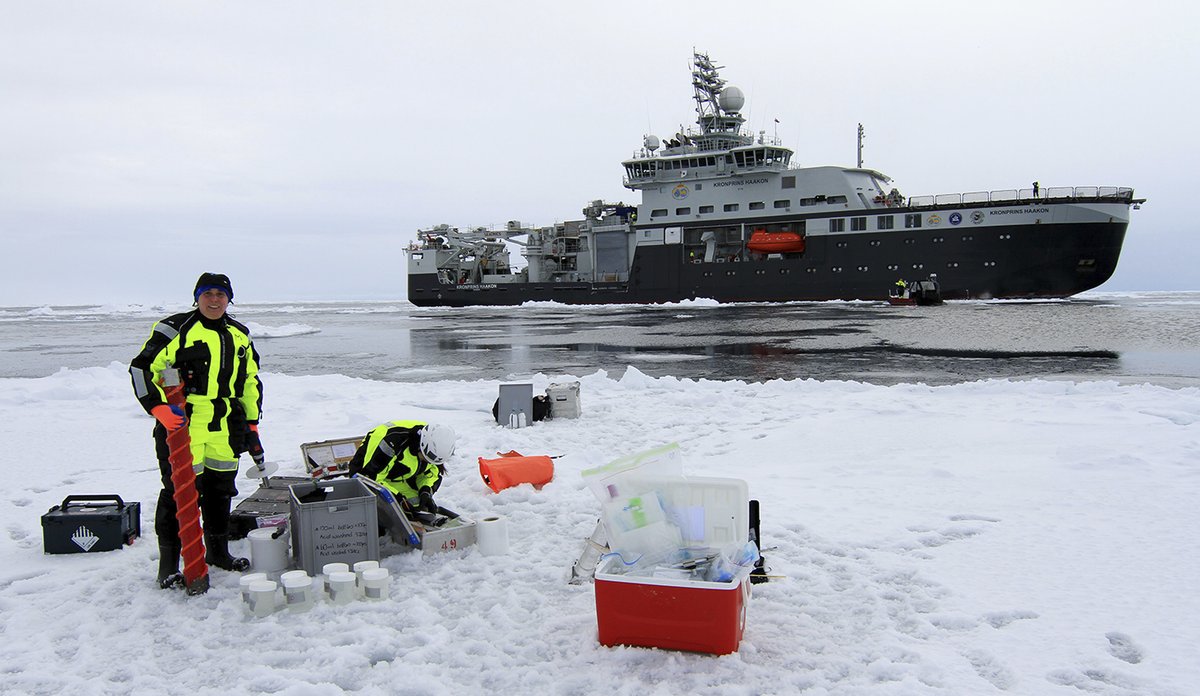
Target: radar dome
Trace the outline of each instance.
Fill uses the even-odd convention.
[[[736,113],[740,111],[745,103],[745,98],[742,90],[735,86],[729,86],[722,91],[719,97],[719,105],[722,110],[731,113]]]
[[[647,135],[644,139],[644,146],[652,152],[656,150],[660,147],[660,141],[658,137],[654,135]]]

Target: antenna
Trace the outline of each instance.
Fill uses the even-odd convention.
[[[864,129],[862,124],[858,122],[857,129],[857,168],[861,169],[863,165],[863,149]]]

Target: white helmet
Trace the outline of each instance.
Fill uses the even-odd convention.
[[[436,464],[444,463],[454,453],[456,437],[456,432],[449,426],[435,423],[431,423],[424,426],[419,432],[419,448],[421,453],[427,460]]]

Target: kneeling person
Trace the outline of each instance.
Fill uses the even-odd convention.
[[[349,464],[349,473],[368,477],[390,490],[398,499],[407,501],[412,509],[436,515],[439,509],[432,496],[440,487],[446,461],[454,453],[456,434],[452,428],[445,425],[415,421],[392,421],[378,426],[368,433]]]

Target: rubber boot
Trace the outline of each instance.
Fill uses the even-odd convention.
[[[159,545],[160,555],[157,581],[161,589],[166,589],[183,585],[185,579],[179,569],[180,555],[181,549],[177,546],[169,546]]]
[[[213,534],[205,533],[204,538],[206,550],[206,562],[210,565],[229,571],[240,572],[247,570],[251,564],[248,559],[240,557],[233,557],[228,551],[228,534]]]

